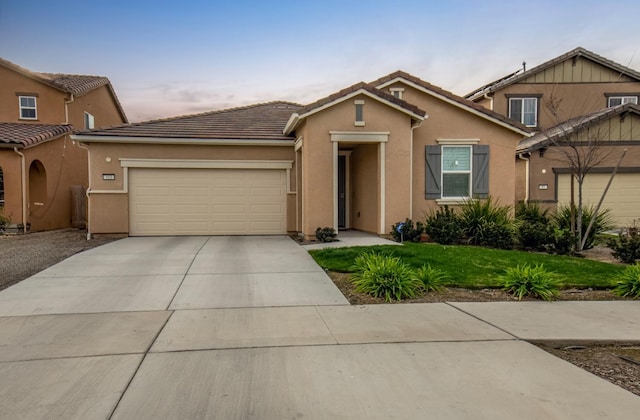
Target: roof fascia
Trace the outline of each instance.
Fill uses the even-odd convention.
[[[444,96],[413,82],[402,77],[399,76],[378,86],[379,88],[383,88],[397,82],[401,82],[422,92],[430,95],[445,102],[467,111],[473,114],[510,130],[530,138],[534,133],[527,132],[488,115]]]
[[[301,115],[295,114],[291,116],[297,115],[297,120],[293,126],[289,127],[289,123],[292,120],[291,117],[285,128],[285,135],[293,131],[297,125],[298,122],[314,114],[322,111],[359,95],[364,95],[368,97],[406,114],[419,121],[423,121],[425,117],[410,111],[385,99],[374,94],[363,88],[361,88],[353,92],[347,94],[328,103],[313,109]],[[291,130],[287,133],[287,129]]]
[[[290,147],[294,146],[295,140],[277,140],[249,139],[245,140],[239,139],[191,138],[174,138],[152,137],[122,136],[113,136],[77,134],[71,136],[71,140],[81,141],[85,143],[122,143],[145,144],[165,144],[196,145],[255,146],[281,146]]]

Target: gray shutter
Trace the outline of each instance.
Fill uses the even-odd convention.
[[[472,198],[488,198],[489,194],[489,145],[473,145],[473,183]]]
[[[426,145],[426,160],[425,199],[437,199],[441,198],[441,147],[438,145]]]

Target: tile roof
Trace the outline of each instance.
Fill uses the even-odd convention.
[[[14,123],[0,122],[0,147],[15,147],[22,148],[35,145],[48,140],[54,139],[72,131],[73,127],[70,125],[56,125],[42,124],[20,123]]]
[[[611,107],[602,109],[598,111],[568,120],[528,138],[522,140],[516,148],[516,153],[523,153],[535,151],[543,148],[573,133],[595,125],[603,121],[607,120],[624,113],[634,113],[640,116],[640,106],[631,103]]]
[[[0,57],[0,65],[15,71],[28,77],[67,93],[80,96],[89,92],[102,86],[106,86],[111,94],[124,121],[128,121],[123,108],[108,78],[103,76],[44,73],[36,72],[25,68]]]
[[[277,101],[215,111],[130,124],[107,128],[80,132],[79,136],[104,137],[108,136],[121,137],[181,138],[212,139],[283,140],[293,140],[292,136],[283,136],[283,129],[291,114],[300,109],[301,105],[289,102]]]
[[[359,82],[326,97],[318,100],[301,108],[296,112],[300,115],[303,115],[313,110],[333,102],[343,97],[362,89],[388,102],[390,102],[414,114],[424,117],[427,113],[418,107],[381,90],[377,89],[373,84],[363,82]]]
[[[382,77],[370,83],[372,86],[379,86],[397,79],[403,79],[410,82],[447,99],[457,103],[466,108],[485,115],[493,120],[497,120],[518,130],[527,133],[532,132],[529,128],[505,116],[484,107],[472,101],[457,95],[451,92],[423,80],[408,73],[399,70],[388,75]]]
[[[623,75],[640,81],[640,72],[634,70],[628,67],[624,66],[592,52],[581,47],[578,47],[566,53],[530,69],[526,71],[519,70],[483,86],[465,95],[465,98],[473,100],[480,98],[485,94],[490,94],[500,89],[515,83],[523,79],[569,59],[582,56],[611,69]]]

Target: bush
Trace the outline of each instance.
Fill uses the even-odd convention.
[[[430,264],[426,264],[419,268],[416,272],[416,276],[422,283],[424,290],[428,292],[432,291],[435,292],[439,291],[443,289],[443,284],[447,277],[444,272],[436,268],[431,267]]]
[[[552,241],[545,247],[547,252],[552,253],[563,255],[570,254],[574,247],[576,240],[575,235],[567,228],[561,229],[551,226],[550,229],[553,235],[551,239]]]
[[[444,207],[438,209],[426,217],[425,231],[429,236],[431,240],[443,245],[449,245],[459,243],[462,237],[462,232],[461,221],[455,212],[445,205]]]
[[[395,299],[399,301],[407,297],[415,297],[423,288],[422,282],[418,279],[414,270],[409,266],[401,262],[400,258],[382,255],[374,253],[364,253],[355,258],[354,267],[355,271],[352,277],[356,286],[356,291],[369,294],[375,297],[384,298],[385,301],[389,302]]]
[[[10,219],[8,217],[4,216],[2,207],[0,207],[0,232],[3,232],[7,226],[11,223]]]
[[[542,209],[536,204],[524,203],[520,202],[516,208],[516,236],[521,249],[527,250],[542,251],[547,249],[550,245],[554,244],[554,230],[550,223],[547,209]]]
[[[558,295],[558,289],[555,274],[546,271],[542,264],[533,266],[526,264],[521,266],[519,265],[515,268],[510,268],[506,270],[506,274],[501,277],[504,290],[513,294],[519,301],[525,296],[530,296],[540,298],[546,301],[551,301]]]
[[[512,235],[513,223],[509,215],[510,211],[510,206],[502,206],[495,202],[490,196],[487,200],[468,200],[462,205],[460,217],[463,233],[470,244],[506,249],[510,249],[513,245],[513,239]]]
[[[623,297],[630,297],[636,299],[640,298],[640,263],[635,263],[637,264],[628,266],[623,273],[621,273],[617,280],[617,285],[614,289],[614,293]]]
[[[407,218],[404,222],[399,222],[393,225],[392,228],[391,233],[395,241],[399,242],[406,241],[416,242],[420,242],[421,236],[425,229],[423,223],[417,222],[414,227],[413,221]]]
[[[336,241],[337,234],[335,230],[335,229],[328,227],[320,228],[319,226],[316,230],[315,235],[317,240],[321,242],[332,242]]]
[[[620,233],[618,238],[612,238],[607,241],[607,246],[613,250],[613,256],[620,261],[626,264],[633,264],[640,259],[640,235],[636,229],[630,228],[626,234]]]
[[[585,243],[584,250],[589,249],[593,247],[596,236],[597,235],[613,228],[612,216],[609,209],[603,209],[605,210],[600,210]],[[557,210],[553,218],[554,223],[558,229],[562,229],[571,230],[571,205],[566,206],[560,206]],[[595,207],[591,206],[583,206],[582,223],[581,231],[583,236],[595,212]],[[577,218],[577,210],[574,206],[574,211]]]

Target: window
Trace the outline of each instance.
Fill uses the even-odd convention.
[[[448,200],[458,201],[467,198],[487,198],[489,194],[489,146],[477,144],[462,144],[458,141],[446,141],[455,144],[449,145],[426,145],[426,166],[425,199]]]
[[[4,180],[2,168],[0,166],[0,207],[3,207],[5,202],[4,191]]]
[[[37,115],[36,98],[35,96],[19,96],[20,119],[37,119]]]
[[[442,190],[442,198],[463,198],[470,197],[471,165],[471,146],[442,146],[442,154],[441,152],[442,164],[441,182]]]
[[[638,96],[609,96],[608,99],[608,107],[611,107],[623,104],[631,103],[636,104],[638,104]]]
[[[94,117],[92,114],[85,112],[84,113],[84,123],[85,129],[93,129],[94,127]]]
[[[355,103],[355,121],[354,125],[357,126],[363,126],[365,125],[363,113],[364,109],[364,100],[357,100],[353,103]]]
[[[390,88],[390,93],[394,96],[399,99],[403,99],[403,96],[404,88]]]
[[[534,127],[538,125],[537,121],[538,107],[538,97],[530,97],[520,98],[513,97],[515,98],[509,98],[509,109],[508,113],[510,118],[519,122],[528,127]]]

